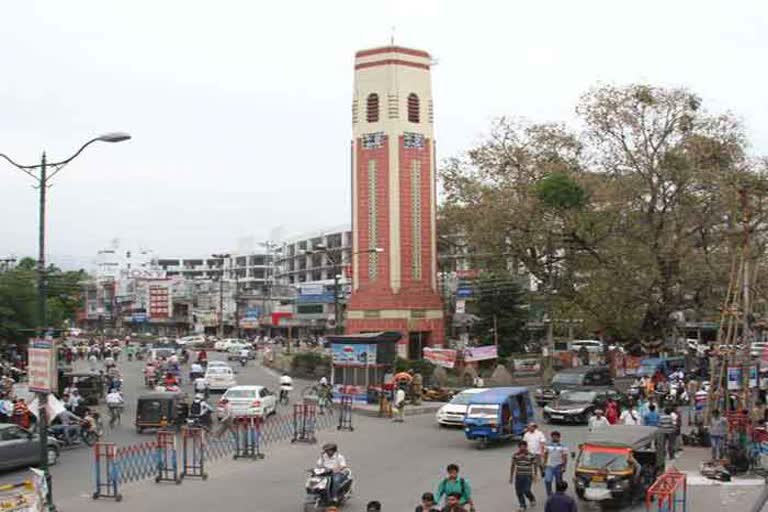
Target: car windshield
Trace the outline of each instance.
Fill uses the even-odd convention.
[[[563,402],[575,403],[580,402],[590,402],[594,401],[597,395],[595,392],[583,391],[563,391],[560,396],[560,401]]]
[[[582,374],[576,373],[557,373],[553,379],[553,383],[566,384],[581,384]]]
[[[628,452],[620,450],[603,451],[586,449],[581,455],[579,466],[592,469],[604,469],[610,471],[620,471],[626,469],[628,465]]]
[[[498,415],[499,405],[474,405],[469,407],[468,416],[476,418],[490,418],[495,419]]]
[[[475,393],[469,393],[463,392],[454,396],[450,401],[451,404],[458,405],[467,405],[474,394]]]
[[[257,396],[257,391],[248,389],[230,389],[225,393],[224,397],[229,398],[249,398]]]

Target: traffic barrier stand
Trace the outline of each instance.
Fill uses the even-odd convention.
[[[235,448],[234,459],[245,458],[256,460],[264,459],[265,455],[260,451],[261,439],[261,428],[262,420],[258,417],[239,418],[239,420],[234,431],[236,439]]]
[[[205,471],[205,429],[197,427],[183,427],[181,431],[182,435],[182,467],[181,478],[190,477],[199,477],[203,480],[207,479],[208,475]]]
[[[300,404],[294,404],[293,425],[293,437],[291,442],[316,443],[317,441],[315,434],[317,418],[317,411],[316,404],[312,403],[304,403]]]
[[[659,477],[648,489],[646,495],[646,510],[660,512],[686,512],[687,504],[687,475],[674,468],[671,468]]]
[[[350,395],[342,395],[340,403],[339,422],[336,430],[340,430],[355,431],[352,422],[352,411],[353,397]]]
[[[117,449],[115,443],[97,442],[94,446],[94,466],[95,488],[92,497],[94,500],[102,497],[107,498],[113,498],[118,502],[122,500],[122,496],[119,492],[118,488],[119,484],[119,474],[116,462]]]
[[[163,481],[171,481],[180,484],[182,480],[178,468],[177,445],[175,432],[161,430],[157,432],[157,474],[155,478],[156,483]]]

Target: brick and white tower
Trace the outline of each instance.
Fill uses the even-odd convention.
[[[403,335],[398,348],[400,355],[420,359],[423,347],[444,345],[444,324],[442,303],[437,286],[436,239],[436,177],[430,66],[431,56],[424,51],[393,46],[360,51],[356,53],[353,108],[352,181],[353,198],[352,221],[354,254],[352,258],[353,288],[348,306],[346,328],[348,333],[384,331],[400,331]],[[382,252],[363,252],[381,248]]]

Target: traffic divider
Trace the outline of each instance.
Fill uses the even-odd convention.
[[[243,418],[237,422],[234,430],[235,438],[235,451],[233,457],[235,459],[242,458],[246,458],[258,460],[263,459],[264,455],[261,451],[261,443],[262,431],[261,433],[262,421],[260,417],[252,417],[250,418]]]
[[[157,441],[156,445],[157,453],[157,473],[155,479],[156,484],[162,481],[171,481],[177,484],[181,484],[181,478],[179,472],[177,443],[176,432],[161,430],[157,432]]]
[[[182,443],[182,468],[181,477],[199,477],[203,480],[206,480],[208,476],[205,470],[205,429],[197,427],[183,427],[181,431]]]
[[[117,448],[114,443],[98,442],[94,444],[94,467],[95,489],[92,495],[93,499],[97,499],[102,497],[115,499],[117,501],[122,501],[122,496],[118,490],[119,482],[118,478],[119,474],[116,462]]]
[[[352,421],[352,415],[353,397],[350,395],[342,395],[340,401],[339,418],[337,430],[342,430],[353,431],[354,429]]]
[[[315,433],[317,425],[317,407],[315,403],[303,403],[299,404],[294,404],[293,423],[293,428],[294,434],[291,442],[316,443],[317,441]]]

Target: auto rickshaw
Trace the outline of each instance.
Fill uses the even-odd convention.
[[[599,502],[603,505],[625,504],[644,497],[647,490],[665,469],[665,454],[657,427],[624,425],[611,425],[596,429],[587,435],[586,442],[580,445],[575,467],[574,486],[578,497],[585,500]]]
[[[140,396],[137,402],[135,426],[138,433],[142,433],[144,429],[151,428],[158,429],[177,428],[185,423],[188,413],[188,405],[185,394],[181,392],[152,392]]]
[[[63,396],[64,390],[69,387],[75,386],[83,400],[83,405],[92,406],[98,405],[99,401],[105,394],[105,379],[103,374],[99,372],[63,372],[59,377],[58,385],[59,389],[59,396]]]
[[[491,441],[500,441],[521,438],[528,423],[534,420],[534,411],[528,388],[522,387],[498,387],[473,395],[470,399],[464,421],[464,429],[467,440],[479,440],[478,448],[483,448]]]

